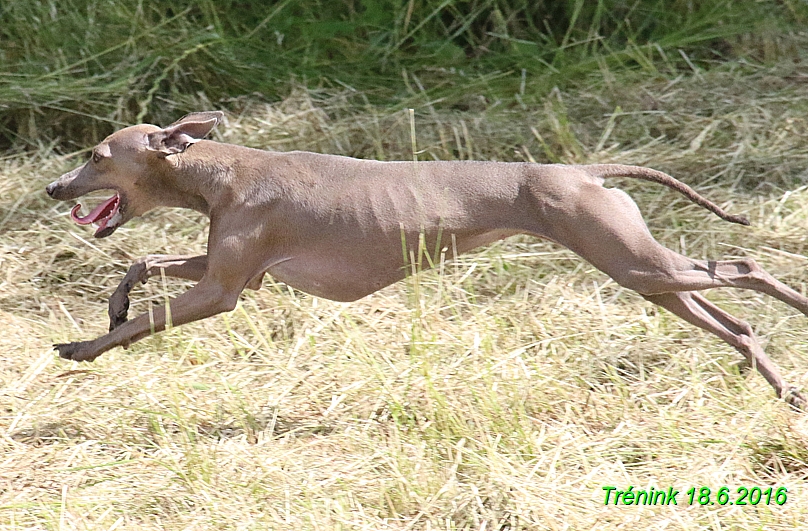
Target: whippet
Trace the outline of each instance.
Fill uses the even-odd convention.
[[[787,384],[757,341],[750,326],[709,302],[697,290],[726,286],[755,290],[773,296],[808,316],[808,298],[773,278],[751,259],[708,261],[691,259],[662,246],[652,237],[634,201],[622,190],[603,188],[604,178],[620,176],[638,178],[668,186],[727,221],[748,225],[746,218],[731,215],[669,175],[648,168],[610,164],[574,165],[456,161],[410,161],[384,162],[305,152],[272,152],[203,140],[224,116],[219,112],[191,113],[166,128],[143,124],[116,131],[93,149],[90,160],[47,186],[47,193],[56,200],[72,200],[96,190],[112,190],[116,193],[82,218],[77,204],[69,213],[77,224],[96,224],[95,238],[105,238],[131,219],[159,206],[191,208],[211,218],[206,256],[149,256],[135,262],[109,300],[110,332],[93,340],[54,345],[62,358],[89,362],[113,347],[126,346],[166,327],[166,312],[163,306],[127,322],[130,289],[156,274],[198,281],[194,287],[169,302],[170,322],[175,326],[233,310],[244,288],[259,289],[265,274],[309,294],[338,301],[355,301],[407,276],[408,262],[425,249],[450,257],[513,235],[526,234],[548,239],[568,248],[625,287],[734,346],[789,404],[802,408],[807,403],[797,390]]]

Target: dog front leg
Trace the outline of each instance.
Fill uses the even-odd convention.
[[[204,275],[207,268],[208,260],[207,255],[191,256],[163,255],[149,255],[139,259],[131,266],[119,285],[113,293],[109,300],[108,314],[110,319],[109,331],[113,330],[127,321],[127,316],[130,303],[129,293],[137,283],[146,283],[148,279],[161,273],[169,277],[185,279],[199,282]]]
[[[198,284],[188,291],[169,301],[167,319],[165,306],[157,307],[151,313],[145,313],[130,321],[125,322],[109,333],[94,340],[54,345],[61,358],[77,361],[92,361],[104,352],[117,346],[127,345],[166,328],[166,323],[169,319],[172,326],[177,326],[235,309],[241,289],[228,289],[219,283],[203,277]]]

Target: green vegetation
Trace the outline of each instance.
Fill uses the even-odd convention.
[[[470,92],[492,100],[538,102],[551,87],[578,83],[586,73],[631,69],[666,73],[736,57],[740,53],[770,59],[791,52],[789,30],[808,20],[806,4],[797,0],[736,1],[732,0],[561,0],[287,0],[263,2],[196,0],[145,2],[141,0],[5,0],[0,7],[0,148],[38,146],[53,140],[82,147],[122,124],[144,121],[163,122],[200,105],[232,107],[231,99],[247,94],[273,101],[286,96],[297,83],[309,88],[351,86],[373,101],[390,105],[412,105],[413,92],[426,100],[440,99],[444,105],[464,104]]]
[[[129,223],[107,239],[95,240],[66,216],[73,204],[49,201],[42,188],[78,163],[95,140],[123,124],[144,120],[166,124],[189,110],[224,108],[227,120],[213,133],[221,141],[279,150],[301,149],[382,159],[420,158],[635,163],[668,171],[732,212],[750,217],[750,228],[725,223],[662,186],[628,180],[613,182],[636,200],[658,241],[697,259],[748,256],[795,289],[808,291],[808,38],[803,1],[434,1],[292,2],[3,0],[0,11],[0,290],[0,530],[355,530],[803,529],[808,515],[808,416],[791,411],[729,346],[630,293],[563,248],[526,237],[510,238],[349,304],[316,299],[268,279],[261,290],[245,292],[236,311],[168,331],[82,365],[56,359],[51,343],[93,338],[107,331],[106,300],[134,259],[150,253],[203,254],[207,222],[194,212],[161,209]],[[749,322],[788,381],[808,390],[808,327],[804,316],[768,296],[724,288],[706,292],[713,302]],[[728,488],[788,487],[788,500],[783,506],[683,506],[688,488]],[[679,506],[603,506],[605,486],[680,490]],[[131,316],[189,288],[189,283],[155,278],[133,290]]]

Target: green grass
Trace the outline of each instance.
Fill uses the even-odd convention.
[[[415,99],[468,108],[467,91],[504,104],[537,104],[553,86],[573,86],[591,72],[636,70],[654,74],[661,68],[667,75],[738,56],[770,61],[795,53],[789,27],[797,31],[808,18],[804,2],[792,1],[622,1],[434,0],[294,1],[238,3],[203,0],[163,3],[134,0],[82,0],[48,1],[6,0],[0,8],[0,147],[34,148],[54,142],[70,147],[87,146],[121,125],[145,120],[162,123],[199,106],[230,108],[229,100],[247,93],[273,102],[286,97],[292,87],[353,87],[373,102],[406,107]]]

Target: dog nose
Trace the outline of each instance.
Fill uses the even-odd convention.
[[[51,197],[53,197],[53,194],[56,187],[56,183],[54,182],[46,186],[46,190],[47,194]]]

